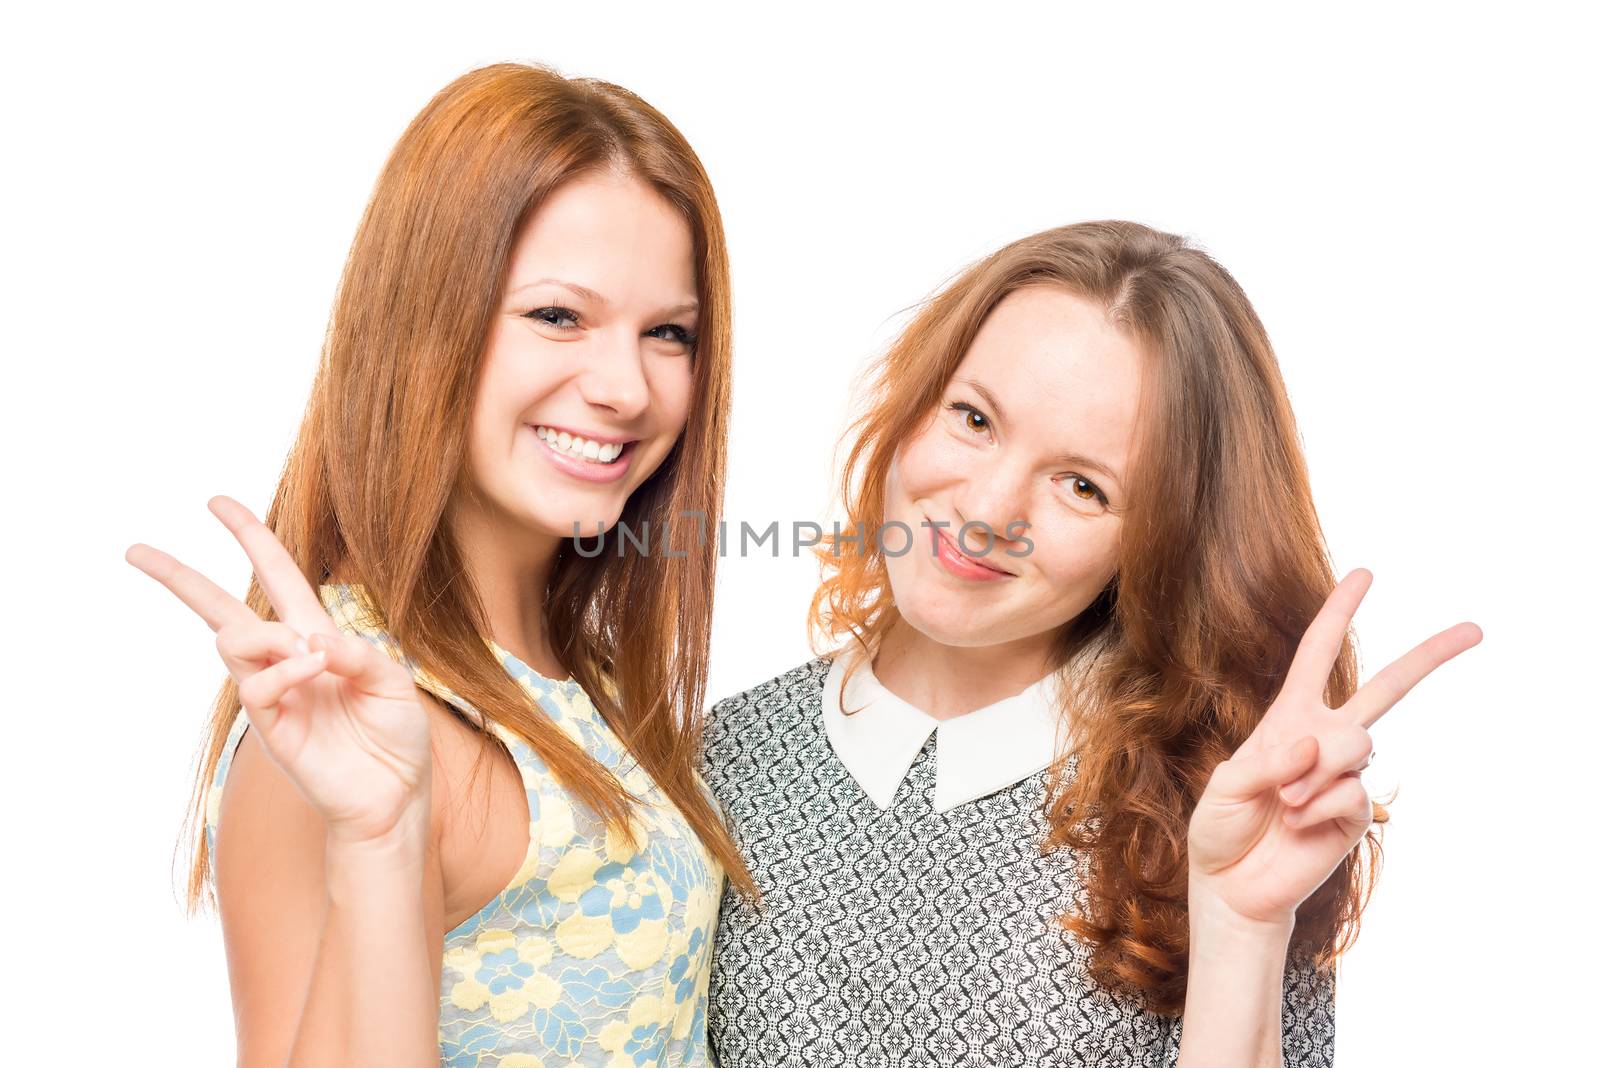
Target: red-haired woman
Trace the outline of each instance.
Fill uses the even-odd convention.
[[[1367,729],[1423,675],[1481,638],[1470,622],[1441,632],[1360,688],[1346,628],[1372,576],[1359,569],[1334,584],[1284,386],[1265,331],[1232,276],[1182,239],[1128,222],[1094,222],[1043,232],[1008,245],[969,269],[925,307],[883,358],[844,473],[849,537],[827,546],[811,620],[832,651],[714,707],[707,730],[707,770],[762,897],[757,905],[732,889],[725,897],[713,961],[710,1039],[722,1068],[766,1066],[1328,1065],[1333,1051],[1333,960],[1352,938],[1372,873],[1375,810],[1358,777],[1372,749]]]
[[[209,622],[231,677],[217,701],[195,798],[206,832],[192,864],[191,905],[215,878],[243,1064],[703,1065],[708,946],[725,872],[747,886],[742,865],[693,766],[709,629],[713,554],[593,554],[577,541],[622,522],[647,533],[686,510],[718,515],[723,477],[730,344],[728,266],[716,198],[695,153],[665,117],[621,87],[502,63],[470,72],[443,89],[408,126],[383,170],[352,246],[308,408],[264,525],[227,497],[210,506],[248,552],[256,577],[243,603],[164,553],[134,545],[127,556]]]

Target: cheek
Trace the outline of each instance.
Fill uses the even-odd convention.
[[[494,403],[492,390],[485,390],[473,403],[472,412],[467,434],[465,464],[467,475],[473,485],[484,491],[497,492],[492,488],[504,484],[515,461],[512,456],[515,444],[509,416]]]
[[[485,478],[504,465],[515,450],[527,447],[519,438],[524,418],[538,401],[550,393],[553,385],[538,375],[539,363],[502,335],[504,331],[496,331],[478,373],[475,395],[472,399],[467,434],[468,463],[473,477],[482,485]]]
[[[672,358],[653,365],[647,374],[652,406],[662,433],[677,435],[687,422],[693,394],[694,378],[692,363],[684,358]]]
[[[471,437],[475,440],[489,441],[493,436],[495,424],[505,422],[523,388],[515,380],[514,361],[508,359],[503,346],[491,346],[480,369],[472,405],[472,418]]]
[[[900,449],[888,473],[886,491],[902,503],[925,497],[957,478],[959,468],[948,441],[943,441],[936,430],[923,432],[909,439]]]
[[[500,321],[490,330],[479,371],[479,396],[491,389],[498,393],[504,390],[516,376],[519,368],[525,368],[529,362],[526,358],[528,328],[522,327],[523,337],[519,338],[515,330],[505,322]]]
[[[474,450],[504,449],[514,436],[521,421],[528,397],[526,389],[503,374],[485,373],[480,380],[478,391],[472,403],[469,437]]]
[[[1032,556],[1035,568],[1053,586],[1063,590],[1093,586],[1097,589],[1109,581],[1116,569],[1120,520],[1104,518],[1092,519],[1075,516],[1064,516],[1045,525],[1036,525],[1026,533],[1034,545]]]

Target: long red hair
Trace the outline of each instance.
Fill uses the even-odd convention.
[[[620,168],[650,185],[682,214],[693,235],[699,314],[691,410],[683,433],[660,468],[630,497],[619,520],[636,529],[663,529],[686,511],[718,518],[724,482],[731,346],[729,265],[719,210],[709,179],[690,145],[666,118],[627,89],[593,79],[568,79],[544,68],[504,62],[470,71],[441,90],[409,124],[385,164],[355,236],[340,282],[311,398],[265,519],[313,585],[340,577],[363,585],[406,655],[486,715],[526,738],[565,788],[607,822],[626,829],[634,802],[618,779],[532,705],[485,644],[487,616],[442,519],[462,476],[471,405],[492,316],[501,299],[515,234],[552,191],[575,176]],[[746,869],[694,772],[706,680],[715,553],[578,555],[570,538],[560,550],[549,583],[544,613],[556,655],[733,879],[748,888]],[[229,679],[215,701],[190,805],[188,835],[193,845],[187,900],[192,910],[208,895],[209,863],[202,827],[206,794],[239,704],[238,685]],[[260,585],[252,579],[246,602],[265,619],[275,618]]]
[[[1267,334],[1239,285],[1223,267],[1181,238],[1130,222],[1100,221],[1061,227],[1014,241],[967,269],[924,305],[872,369],[870,402],[852,427],[842,486],[849,530],[880,530],[887,473],[899,443],[912,436],[935,407],[984,318],[1005,295],[1025,285],[1052,284],[1098,304],[1140,346],[1148,370],[1115,577],[1092,604],[1061,629],[1054,651],[1074,742],[1053,767],[1045,848],[1078,849],[1085,857],[1085,907],[1062,922],[1091,948],[1090,974],[1103,986],[1134,992],[1156,1013],[1182,1010],[1187,969],[1187,822],[1213,769],[1242,745],[1276,695],[1306,628],[1335,584],[1288,396]],[[827,538],[817,551],[825,575],[812,601],[810,622],[819,645],[850,639],[871,650],[898,617],[880,551],[871,537],[861,541]],[[1377,834],[1372,833],[1298,910],[1294,946],[1326,966],[1353,941],[1381,859]],[[1347,637],[1325,691],[1330,705],[1342,704],[1358,687],[1356,649]]]

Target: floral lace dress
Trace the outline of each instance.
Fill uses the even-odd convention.
[[[724,873],[670,800],[632,758],[576,682],[547,679],[490,640],[504,667],[544,712],[649,805],[635,815],[637,848],[611,834],[593,814],[573,801],[526,742],[498,723],[488,726],[509,748],[526,788],[531,837],[525,861],[508,886],[474,916],[445,934],[439,1024],[441,1063],[456,1068],[567,1068],[572,1065],[628,1068],[708,1065],[705,1015],[711,946]],[[402,655],[357,585],[322,585],[321,598],[340,629],[368,639],[411,668],[418,685],[482,722],[476,710]],[[208,796],[206,831],[214,855],[222,783],[248,719],[241,714],[232,728]]]

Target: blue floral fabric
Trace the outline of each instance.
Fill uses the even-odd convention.
[[[724,873],[671,801],[636,763],[575,681],[547,679],[489,639],[504,667],[546,714],[647,803],[635,810],[635,843],[614,833],[566,793],[527,742],[497,723],[486,726],[507,745],[526,787],[531,839],[523,865],[505,889],[471,918],[446,934],[440,996],[440,1062],[452,1068],[568,1068],[575,1065],[623,1068],[707,1065],[706,1006],[710,954]],[[368,639],[411,668],[418,685],[483,722],[477,711],[398,651],[358,585],[322,585],[322,600],[340,629]],[[206,831],[213,848],[223,780],[247,719],[240,714],[224,749],[208,798]]]

